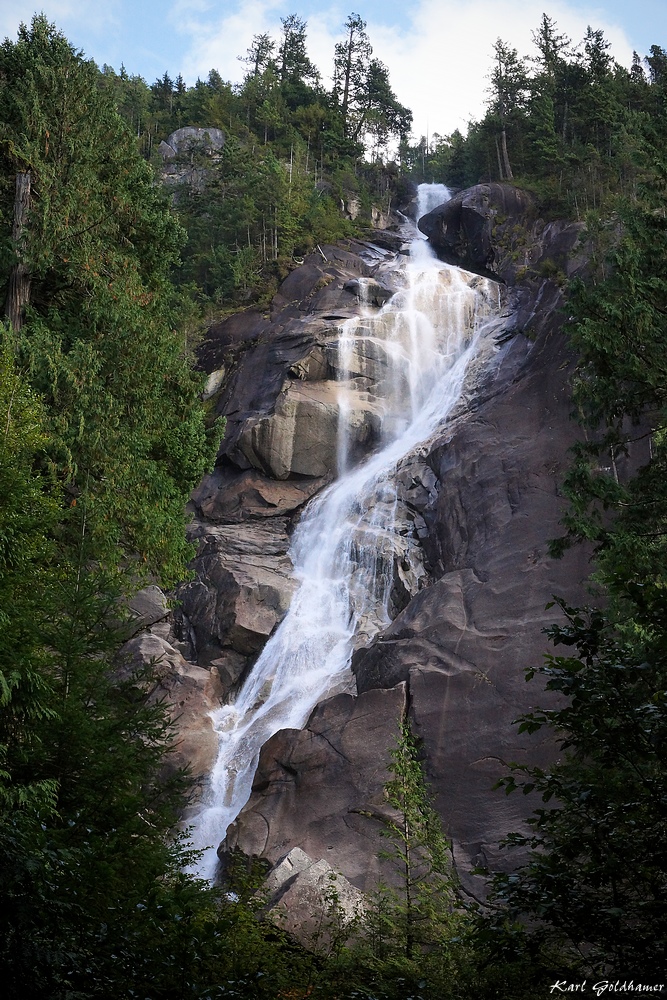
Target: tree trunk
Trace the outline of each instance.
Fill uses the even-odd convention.
[[[14,330],[19,331],[22,325],[25,307],[30,301],[30,275],[26,266],[20,259],[10,270],[8,293],[5,308],[5,314]],[[21,251],[20,244],[31,202],[31,173],[29,171],[16,174],[13,227],[12,232],[12,239],[17,253],[20,257]]]
[[[496,134],[495,138],[495,142],[497,157],[499,175],[499,179],[502,181],[504,178],[499,144],[498,137]]]
[[[513,180],[513,175],[508,155],[506,133],[504,126],[501,132],[501,147],[504,170],[506,180]]]

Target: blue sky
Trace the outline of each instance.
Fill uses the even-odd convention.
[[[175,77],[180,71],[189,84],[215,67],[225,79],[238,82],[244,70],[237,57],[244,54],[254,34],[265,31],[280,35],[280,18],[295,12],[308,21],[309,53],[327,79],[331,69],[333,48],[348,14],[353,10],[365,18],[374,53],[389,66],[391,82],[399,99],[415,112],[415,135],[437,132],[447,134],[482,114],[493,43],[498,37],[516,47],[521,55],[532,53],[531,35],[545,10],[575,42],[581,41],[587,25],[603,29],[619,62],[629,65],[634,48],[644,57],[652,43],[667,47],[667,0],[608,0],[578,3],[573,0],[409,0],[350,0],[350,4],[333,0],[324,7],[312,0],[123,0],[45,0],[37,7],[32,0],[0,0],[0,37],[14,37],[20,21],[29,21],[35,11],[43,10],[77,47],[95,60],[142,75],[149,83],[166,71]]]

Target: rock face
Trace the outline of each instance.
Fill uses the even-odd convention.
[[[184,184],[196,191],[202,191],[206,185],[209,173],[205,160],[213,162],[218,159],[225,142],[225,136],[221,128],[202,128],[187,126],[174,131],[165,141],[161,141],[158,147],[158,152],[162,159],[161,178],[163,183],[173,187]]]
[[[205,368],[222,373],[216,406],[226,420],[226,431],[216,469],[193,494],[195,513],[190,536],[198,545],[194,579],[177,594],[195,644],[197,661],[218,671],[228,694],[238,684],[285,613],[294,587],[288,553],[289,535],[301,508],[335,475],[340,427],[340,394],[348,393],[348,449],[352,458],[365,453],[377,443],[381,426],[381,402],[374,391],[364,391],[364,385],[380,385],[385,378],[386,358],[363,347],[348,352],[343,372],[338,349],[341,323],[357,314],[360,302],[384,301],[393,293],[377,272],[392,253],[355,240],[343,246],[323,246],[288,276],[275,297],[269,318],[250,310],[212,328],[200,354]]]
[[[391,687],[373,689],[357,697],[342,693],[317,706],[304,730],[282,730],[267,743],[261,754],[250,803],[229,830],[226,846],[264,857],[274,863],[294,846],[299,846],[314,858],[323,858],[363,890],[374,887],[379,869],[376,855],[380,847],[379,824],[385,812],[383,787],[387,777],[388,749],[392,746],[399,722],[407,708],[406,684],[400,683]]]
[[[152,678],[148,696],[155,701],[164,701],[169,707],[175,730],[174,748],[166,762],[167,769],[177,769],[188,766],[192,774],[195,798],[205,782],[215,761],[217,750],[217,738],[212,727],[210,712],[221,703],[221,683],[217,673],[188,660],[183,654],[190,652],[190,645],[178,639],[178,625],[163,593],[157,586],[151,586],[141,591],[130,601],[131,627],[136,633],[121,648],[118,654],[117,677],[126,679],[139,669],[152,666]]]
[[[223,148],[225,141],[225,135],[221,129],[212,127],[204,128],[185,126],[170,134],[166,141],[160,144],[159,151],[165,160],[174,159],[178,154],[186,155],[196,151],[205,151],[212,155]]]
[[[303,730],[282,730],[263,747],[250,801],[229,830],[225,847],[263,856],[273,865],[298,848],[316,862],[323,860],[360,890],[372,889],[377,877],[388,756],[406,712],[424,744],[427,771],[464,880],[476,891],[469,870],[479,863],[497,864],[497,843],[509,829],[519,829],[531,802],[491,790],[507,761],[546,760],[554,748],[517,732],[511,721],[545,697],[535,684],[524,683],[524,669],[538,664],[548,645],[541,631],[555,616],[544,608],[555,593],[574,603],[583,601],[589,554],[578,549],[559,562],[548,558],[547,542],[558,534],[562,505],[559,488],[574,434],[568,392],[570,361],[561,328],[562,281],[585,267],[577,226],[540,222],[526,196],[504,185],[483,185],[462,193],[421,222],[442,253],[501,275],[505,328],[466,408],[397,469],[400,534],[412,554],[396,551],[392,623],[371,641],[362,639],[352,661],[359,695],[340,694],[316,707]],[[227,699],[285,613],[293,587],[288,550],[289,535],[306,501],[336,475],[337,392],[352,389],[350,447],[356,459],[377,446],[387,363],[380,345],[358,339],[340,362],[340,324],[365,302],[376,308],[393,289],[390,263],[399,247],[382,250],[352,240],[344,246],[323,246],[285,279],[267,315],[249,311],[212,328],[200,356],[208,371],[221,371],[215,406],[228,422],[218,464],[193,495],[192,538],[199,544],[194,579],[180,591],[185,652],[212,675],[218,699]]]
[[[562,561],[548,558],[547,542],[558,535],[562,503],[559,491],[575,429],[569,419],[568,358],[560,328],[561,290],[550,281],[536,279],[505,293],[511,328],[523,327],[533,339],[518,334],[506,340],[471,406],[416,459],[406,462],[398,477],[411,488],[410,507],[419,520],[430,584],[411,597],[389,627],[352,658],[359,697],[340,696],[316,709],[303,732],[279,732],[263,749],[251,800],[230,831],[230,843],[273,860],[294,844],[329,861],[362,889],[372,889],[376,878],[385,768],[403,710],[409,711],[416,732],[424,741],[426,767],[462,876],[472,891],[478,891],[467,874],[474,866],[512,864],[496,846],[506,831],[519,828],[531,804],[524,798],[491,791],[508,761],[547,761],[553,746],[517,733],[511,721],[545,697],[535,684],[525,684],[524,668],[538,664],[547,647],[542,631],[554,618],[544,607],[556,593],[574,602],[586,600],[581,584],[588,574],[588,553],[573,549]],[[568,237],[574,249],[579,230],[574,226]],[[535,253],[539,258],[550,251],[546,242]]]

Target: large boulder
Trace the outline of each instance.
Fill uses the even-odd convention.
[[[224,131],[214,127],[204,128],[186,126],[175,131],[165,141],[159,142],[158,153],[163,161],[160,174],[163,184],[174,187],[184,185],[199,193],[203,192],[210,180],[210,169],[209,164],[219,159],[221,151],[226,141]]]
[[[179,649],[169,641],[169,634],[161,635],[148,630],[130,639],[118,652],[118,677],[125,680],[146,668],[151,667],[149,694],[152,701],[166,704],[173,723],[175,734],[173,749],[166,759],[166,766],[170,771],[187,767],[192,774],[195,794],[200,794],[217,757],[217,737],[213,730],[210,713],[220,705],[221,691],[217,674],[186,660]]]
[[[427,237],[441,259],[476,273],[498,278],[492,267],[497,255],[497,244],[502,231],[493,231],[507,223],[511,226],[524,223],[534,215],[534,202],[530,195],[513,186],[499,183],[478,184],[461,192],[448,201],[422,217],[417,226]]]
[[[306,479],[274,480],[254,469],[240,470],[225,464],[217,468],[204,478],[193,494],[193,501],[202,519],[212,523],[236,523],[295,514],[328,480],[321,479]]]
[[[193,564],[195,578],[179,590],[179,600],[195,634],[199,661],[209,664],[217,659],[226,647],[244,655],[258,653],[287,611],[295,585],[291,575],[292,565],[287,552],[289,543],[285,518],[277,518],[240,524],[214,525],[196,521],[190,527],[190,538],[198,543],[198,553]]]
[[[315,861],[297,846],[274,865],[268,874],[264,887],[269,896],[264,913],[269,919],[294,937],[305,947],[317,951],[328,948],[335,941],[339,941],[351,930],[367,908],[367,901],[362,893],[323,859]]]
[[[185,126],[170,134],[167,139],[159,144],[158,151],[164,161],[169,162],[180,156],[187,157],[195,153],[213,156],[223,148],[225,143],[225,133],[220,129],[215,127],[203,128],[199,127]]]
[[[238,450],[251,466],[278,480],[283,480],[296,476],[319,478],[336,471],[339,440],[341,433],[341,413],[344,414],[346,432],[351,449],[356,453],[362,450],[368,451],[380,439],[382,412],[373,395],[336,382],[296,382],[287,384],[279,396],[273,413],[246,421],[237,445]]]
[[[377,855],[382,846],[380,832],[387,809],[383,787],[388,778],[388,749],[395,745],[400,723],[407,709],[406,685],[400,684],[390,689],[373,689],[358,697],[340,693],[316,708],[303,730],[281,730],[262,749],[249,804],[228,830],[224,850],[241,849],[245,854],[262,856],[274,864],[296,846],[312,857],[324,859],[364,892],[376,888],[380,870]]]

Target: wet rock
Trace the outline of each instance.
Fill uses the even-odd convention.
[[[356,451],[362,446],[368,450],[380,437],[382,413],[370,394],[362,392],[350,392],[345,386],[332,382],[305,383],[300,381],[288,384],[276,401],[274,412],[270,415],[246,421],[236,447],[251,466],[278,480],[285,480],[292,476],[323,477],[336,470],[341,412],[341,396],[345,394],[346,428],[351,447]]]
[[[204,478],[193,494],[193,501],[202,517],[211,522],[234,523],[294,514],[329,480],[322,479],[277,481],[266,476],[254,469],[241,471],[232,467],[220,467]]]
[[[380,307],[386,303],[393,295],[395,290],[371,279],[365,279],[355,278],[345,283],[344,289],[352,293],[362,305],[369,305]]]
[[[222,704],[228,702],[246,676],[250,663],[250,658],[232,649],[222,649],[216,657],[211,659],[209,667],[212,677],[216,678],[215,688],[218,701]]]
[[[386,814],[383,786],[388,779],[388,751],[395,743],[400,720],[406,708],[405,684],[389,690],[371,690],[357,698],[343,693],[317,706],[303,730],[285,730],[275,735],[262,749],[250,801],[227,833],[225,847],[265,857],[274,864],[295,846],[314,858],[323,858],[364,892],[376,887],[379,868],[377,853],[381,848],[381,820]]]
[[[405,242],[404,238],[400,232],[386,229],[374,228],[373,232],[368,236],[372,246],[376,246],[386,251],[393,253],[399,253]]]
[[[492,265],[497,255],[498,234],[494,232],[495,224],[510,218],[514,225],[527,219],[534,211],[534,204],[530,195],[510,185],[498,183],[476,185],[461,192],[420,219],[418,226],[443,260],[482,275],[493,277]]]

